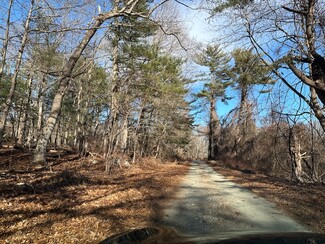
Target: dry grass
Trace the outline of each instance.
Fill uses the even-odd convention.
[[[172,196],[181,179],[187,173],[187,166],[168,163],[159,163],[153,160],[148,160],[132,167],[117,170],[112,176],[104,172],[104,163],[95,161],[91,159],[79,159],[75,154],[60,152],[54,152],[49,155],[49,161],[52,165],[51,170],[36,166],[31,163],[31,154],[27,151],[19,151],[12,149],[1,149],[0,154],[0,235],[1,242],[16,243],[95,243],[119,232],[152,224],[160,217],[162,204]]]

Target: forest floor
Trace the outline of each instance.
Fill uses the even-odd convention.
[[[155,224],[162,217],[163,209],[174,197],[177,189],[188,170],[188,164],[160,163],[153,160],[145,159],[141,162],[128,168],[117,169],[111,174],[104,173],[105,165],[99,158],[79,158],[76,154],[66,151],[51,151],[48,155],[49,168],[33,164],[31,152],[27,150],[18,150],[10,148],[2,148],[0,152],[0,243],[56,243],[60,242],[69,243],[95,243],[117,233],[133,228],[137,228]],[[251,174],[245,168],[225,166],[223,162],[208,162],[218,173],[274,203],[293,218],[308,226],[315,231],[325,233],[325,185],[306,185],[289,182],[259,174]]]
[[[186,164],[160,163],[153,160],[145,159],[140,163],[127,168],[117,169],[111,174],[104,173],[105,165],[100,159],[95,160],[91,157],[81,159],[74,153],[63,151],[51,151],[48,156],[48,163],[53,166],[49,168],[33,165],[31,151],[8,149],[0,149],[0,243],[96,243],[114,234],[127,230],[151,225],[161,218],[162,205],[173,195],[181,180],[186,173],[188,168]]]
[[[282,179],[264,175],[263,174],[253,173],[243,165],[229,161],[226,165],[223,161],[209,161],[208,164],[215,169],[214,170],[233,182],[238,184],[245,188],[250,190],[256,194],[276,204],[281,210],[308,227],[308,226],[315,232],[325,233],[325,185],[319,184],[302,184],[295,182],[290,182]]]

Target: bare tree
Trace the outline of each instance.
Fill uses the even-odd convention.
[[[321,53],[321,47],[317,44],[323,30],[322,23],[318,26],[316,23],[320,20],[324,10],[321,1],[312,0],[310,1],[290,1],[280,6],[270,3],[268,5],[269,17],[272,16],[268,21],[273,20],[272,26],[277,39],[273,39],[278,46],[277,50],[267,50],[265,45],[261,44],[260,40],[256,36],[256,24],[253,22],[257,20],[256,16],[253,20],[246,15],[245,20],[246,29],[250,39],[255,48],[267,55],[269,60],[275,65],[274,73],[296,94],[306,102],[310,107],[325,131],[325,115],[321,108],[320,103],[325,104],[324,93],[325,89],[325,60]],[[285,68],[289,69],[302,83],[310,87],[310,99],[300,91],[295,88],[290,81],[282,75]],[[272,56],[274,51],[283,54],[275,60]]]
[[[8,48],[9,38],[10,27],[11,11],[13,3],[13,0],[9,0],[8,7],[6,23],[5,32],[2,49],[1,54],[0,74],[0,81],[1,83],[2,79],[6,62]],[[1,143],[1,139],[0,137],[0,141]]]
[[[273,68],[273,73],[313,110],[315,116],[325,131],[325,116],[320,105],[325,103],[324,95],[325,81],[324,75],[325,73],[325,61],[322,46],[324,43],[324,22],[323,18],[324,10],[324,2],[321,0],[289,0],[281,2],[275,1],[232,1],[228,0],[221,4],[213,5],[212,13],[215,17],[217,13],[224,12],[231,20],[231,24],[228,21],[227,30],[231,30],[231,39],[237,41],[244,43],[248,41],[257,51],[262,57],[266,64]],[[292,78],[293,76],[310,89],[310,95],[298,89]]]
[[[0,145],[1,145],[3,134],[7,119],[8,115],[16,89],[18,77],[19,72],[25,47],[27,43],[30,25],[33,9],[34,11],[34,0],[31,0],[29,9],[25,22],[24,30],[21,41],[17,56],[16,58],[14,71],[11,80],[11,86],[5,102],[1,105],[0,129]]]
[[[87,29],[85,33],[83,38],[76,47],[70,56],[65,66],[61,76],[56,82],[58,85],[53,101],[52,106],[50,113],[37,144],[34,156],[34,162],[46,162],[46,150],[49,139],[59,116],[64,95],[69,84],[71,78],[75,75],[73,71],[76,64],[84,50],[88,45],[91,40],[95,34],[105,21],[114,18],[121,16],[127,17],[134,16],[139,16],[145,18],[149,15],[143,15],[142,12],[135,12],[134,10],[138,4],[139,4],[140,0],[131,0],[122,5],[112,9],[108,12],[102,13],[95,17],[94,21],[89,29]]]

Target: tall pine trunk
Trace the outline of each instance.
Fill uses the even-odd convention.
[[[247,96],[248,92],[247,90],[247,86],[243,85],[242,84],[241,91],[241,96],[239,112],[239,120],[238,122],[240,130],[240,133],[243,138],[242,137],[242,141],[246,141],[245,140],[247,136],[248,128],[247,124],[248,120],[247,115],[248,117],[248,105]]]
[[[219,118],[216,111],[216,104],[217,100],[215,95],[211,95],[210,100],[210,112],[209,131],[209,137],[208,154],[208,158],[209,160],[213,160],[217,158],[218,156],[219,151],[218,140],[218,135],[220,124]]]
[[[110,131],[108,139],[108,147],[104,157],[106,157],[113,153],[114,153],[116,145],[118,133],[118,114],[119,104],[118,97],[119,89],[118,78],[119,74],[118,59],[118,42],[119,41],[115,40],[113,51],[113,77],[112,81],[111,98],[110,114],[109,121]]]

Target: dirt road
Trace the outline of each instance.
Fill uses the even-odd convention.
[[[213,169],[203,162],[198,161],[194,161],[187,175],[181,185],[179,191],[176,195],[176,199],[170,203],[168,208],[164,212],[163,224],[169,226],[173,227],[180,232],[186,234],[201,235],[231,232],[235,233],[276,232],[285,232],[308,231],[308,229],[291,219],[282,212],[277,209],[275,205],[247,190],[231,182],[219,174],[213,171]]]

